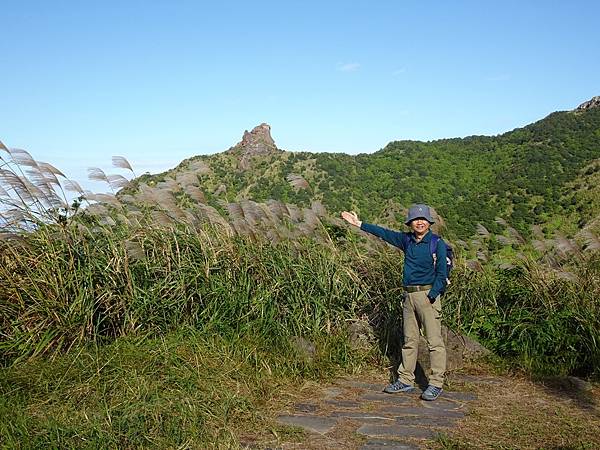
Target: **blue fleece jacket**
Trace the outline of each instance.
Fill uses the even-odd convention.
[[[434,299],[444,291],[447,283],[446,263],[447,250],[445,242],[440,238],[437,245],[436,256],[438,263],[434,264],[430,249],[430,244],[432,236],[431,230],[424,236],[420,242],[416,242],[414,234],[394,231],[376,225],[363,222],[360,229],[374,235],[399,248],[404,252],[403,286],[416,285],[426,285],[430,284],[433,286],[428,295],[429,299]],[[404,242],[403,235],[409,235],[407,248],[404,248]]]

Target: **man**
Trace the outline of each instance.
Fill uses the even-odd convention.
[[[408,233],[398,232],[360,221],[355,212],[342,212],[342,218],[362,230],[374,235],[399,248],[404,252],[403,284],[405,292],[404,296],[403,313],[404,344],[402,350],[402,363],[399,369],[399,378],[383,390],[388,393],[405,393],[415,391],[414,385],[420,325],[424,330],[428,345],[431,364],[431,374],[428,387],[422,394],[421,398],[429,401],[436,400],[442,392],[446,362],[446,352],[441,332],[441,301],[440,296],[446,286],[447,274],[446,261],[447,251],[446,244],[439,238],[433,255],[431,247],[432,234],[430,227],[434,222],[431,216],[430,207],[420,204],[410,206],[405,223],[412,231]]]

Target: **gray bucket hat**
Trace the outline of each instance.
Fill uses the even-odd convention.
[[[435,223],[431,215],[429,206],[422,204],[417,204],[411,206],[408,211],[405,223],[407,225],[413,220],[420,218],[422,218],[426,220],[432,224]]]

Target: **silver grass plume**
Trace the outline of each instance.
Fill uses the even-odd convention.
[[[19,235],[18,234],[7,231],[4,230],[0,228],[0,241],[3,240],[7,241],[9,240],[18,239],[19,237]],[[1,141],[0,143],[1,145]]]
[[[42,162],[38,162],[38,168],[46,183],[50,183],[56,186],[60,187],[60,182],[58,181],[57,174],[50,168],[54,166],[52,166],[48,163]],[[67,178],[64,175],[63,178]],[[59,172],[61,171],[56,170]]]
[[[74,180],[70,180],[68,179],[64,181],[65,190],[69,191],[70,192],[74,192],[78,193],[82,195],[84,194],[84,192],[82,188],[78,182]]]
[[[302,213],[299,208],[295,205],[291,204],[286,204],[286,208],[288,212],[288,216],[293,223],[300,223],[303,217]]]
[[[563,235],[559,233],[554,240],[555,245],[559,252],[565,255],[570,255],[578,252],[578,249],[575,244]]]
[[[180,186],[185,187],[193,185],[198,185],[199,183],[198,177],[195,173],[186,172],[177,174],[175,180]]]
[[[227,190],[226,186],[225,184],[221,184],[213,193],[213,195],[218,196],[226,192]]]
[[[534,239],[532,242],[532,246],[533,246],[535,250],[543,254],[547,252],[550,247],[550,246],[546,240],[542,240]]]
[[[101,217],[101,218],[98,223],[101,225],[114,226],[116,225],[116,223],[113,218],[109,215],[108,215]]]
[[[88,173],[88,178],[93,181],[102,181],[108,183],[108,180],[105,173],[102,169],[93,167],[87,169]]]
[[[545,239],[545,236],[542,230],[541,226],[537,225],[532,225],[531,227],[533,234],[537,239],[541,240]]]
[[[44,174],[38,166],[33,166],[28,170],[26,172],[28,178],[23,178],[23,181],[32,194],[42,205],[50,207],[61,207],[65,202],[60,199],[51,185],[53,183],[62,190],[62,188],[55,175],[51,174],[51,175]]]
[[[125,195],[120,195],[120,199],[122,203],[130,204],[134,204],[136,200],[135,197],[129,194],[123,194]]]
[[[206,175],[208,174],[212,171],[206,162],[200,160],[196,160],[191,162],[188,167],[198,175]]]
[[[244,213],[242,208],[240,204],[238,203],[230,203],[226,205],[226,206],[229,216],[233,221],[240,220],[244,220]]]
[[[276,244],[282,241],[283,240],[281,234],[275,229],[268,229],[265,235],[268,241],[274,244]]]
[[[101,193],[86,193],[86,195],[85,196],[87,200],[99,202],[107,203],[115,205],[120,205],[120,202],[114,195]]]
[[[107,175],[107,180],[111,188],[116,191],[124,187],[129,184],[129,180],[127,180],[124,176],[117,174],[113,174],[115,175]]]
[[[469,245],[463,240],[458,239],[453,242],[459,247],[463,249],[467,249]]]
[[[139,191],[136,195],[136,197],[140,202],[151,205],[157,202],[156,194],[157,190],[151,187],[144,183],[139,185]]]
[[[478,249],[482,248],[482,242],[478,239],[472,239],[470,242],[469,247],[473,247],[472,248]]]
[[[260,223],[262,212],[258,206],[256,202],[249,200],[243,200],[239,203],[243,211],[244,217],[247,223],[251,226],[255,226]]]
[[[503,226],[508,226],[506,220],[500,217],[496,217],[495,220],[496,223]]]
[[[503,245],[507,246],[513,244],[514,241],[513,240],[506,237],[507,236],[500,235],[496,235],[495,237],[498,242]]]
[[[509,226],[508,225],[506,229],[510,236],[514,239],[519,243],[525,243],[526,241],[520,233],[515,229]]]
[[[129,218],[124,215],[125,214],[119,213],[115,215],[117,216],[116,217],[119,221],[121,223],[127,226],[131,226],[133,225]]]
[[[232,236],[232,231],[230,226],[224,218],[220,215],[216,209],[211,206],[203,204],[197,205],[199,215],[202,219],[210,224],[219,226],[228,235]]]
[[[12,171],[0,168],[0,183],[9,188],[24,202],[32,202],[35,200],[24,181],[24,179],[19,176]]]
[[[267,204],[263,203],[259,203],[258,206],[261,210],[262,218],[263,223],[276,228],[281,228],[282,224],[281,220],[276,216]]]
[[[279,219],[283,219],[284,217],[289,216],[289,214],[286,207],[285,206],[282,202],[275,200],[271,199],[267,201],[267,206],[272,213]]]
[[[556,277],[563,280],[569,281],[574,283],[578,283],[580,280],[578,276],[575,273],[562,269],[558,270],[554,270],[553,272]]]
[[[312,209],[304,208],[303,211],[304,218],[304,222],[306,226],[313,230],[320,226],[321,222],[317,216]]]
[[[95,203],[90,205],[85,209],[86,214],[101,216],[108,215],[109,211],[108,210],[103,204],[99,203]]]
[[[600,239],[592,231],[588,229],[583,229],[579,234],[579,236],[583,241],[585,245],[584,250],[587,251],[595,251],[600,250]]]
[[[37,163],[30,154],[26,151],[22,149],[6,149],[10,155],[13,162],[19,166],[36,167]]]
[[[247,236],[253,234],[251,228],[244,219],[237,219],[232,222],[232,225],[235,231],[238,235],[245,235]]]
[[[202,203],[206,203],[206,199],[204,194],[201,189],[195,186],[191,185],[185,185],[184,190],[184,192],[190,196],[191,198],[197,202]]]
[[[134,171],[132,167],[126,158],[121,156],[113,156],[112,159],[112,163],[114,167],[125,169],[130,171],[134,176],[135,177],[136,176]]]
[[[325,208],[321,202],[317,200],[318,201],[313,201],[311,205],[311,208],[316,215],[321,218],[327,216],[327,212]]]
[[[177,205],[176,200],[173,194],[170,190],[166,189],[158,189],[155,193],[156,198],[159,206],[167,212],[173,217],[180,219],[184,219],[185,215],[181,208]]]
[[[199,220],[193,213],[193,212],[188,209],[184,211],[184,216],[183,222],[197,229],[200,224],[201,224]]]
[[[172,218],[167,214],[163,211],[159,210],[155,210],[151,212],[151,216],[153,220],[154,224],[168,228],[172,228],[174,224],[174,222]]]
[[[143,213],[139,212],[141,211],[136,211],[128,210],[127,213],[127,217],[129,221],[132,226],[138,228],[142,226],[142,222],[144,218]]]
[[[12,208],[7,210],[3,211],[2,217],[5,225],[14,226],[27,219],[27,216],[22,209],[18,208]]]
[[[291,173],[287,175],[286,179],[290,184],[293,187],[299,190],[302,189],[308,189],[310,186],[308,182],[300,175],[298,174]]]
[[[161,190],[163,190],[178,191],[180,188],[179,184],[173,179],[172,178],[168,178],[156,184],[156,189]]]
[[[481,236],[485,238],[489,237],[490,236],[490,232],[488,231],[486,227],[479,223],[478,223],[476,227],[477,233]]]
[[[483,268],[480,262],[476,260],[471,259],[466,261],[466,266],[471,270],[481,272],[483,271]]]
[[[91,235],[91,231],[88,227],[83,224],[79,222],[76,222],[76,226],[79,232],[83,234]]]

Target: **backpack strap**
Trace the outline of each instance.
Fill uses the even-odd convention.
[[[437,249],[438,243],[440,239],[440,236],[432,233],[431,239],[430,242],[430,252],[433,258],[434,263],[434,267],[435,267],[437,260]]]

